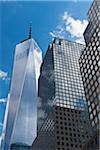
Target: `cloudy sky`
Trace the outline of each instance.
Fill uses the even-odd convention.
[[[67,1],[67,0],[63,1],[63,2],[59,0],[54,2],[46,1],[35,2],[33,1],[9,1],[3,0],[5,1],[0,1],[0,134],[1,136],[3,121],[3,116],[5,108],[6,102],[6,98],[8,94],[10,88],[11,76],[12,74],[13,60],[15,48],[15,45],[24,39],[27,38],[28,34],[29,26],[30,21],[32,21],[32,33],[33,37],[36,41],[42,50],[44,54],[46,50],[48,45],[52,40],[52,38],[57,36],[58,37],[65,38],[69,40],[75,41],[80,43],[84,43],[83,34],[84,31],[88,23],[87,18],[87,13],[90,6],[92,2],[92,0],[71,0]]]

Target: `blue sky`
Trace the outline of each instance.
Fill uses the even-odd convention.
[[[67,1],[57,1],[53,2],[47,1],[15,1],[0,1],[0,100],[0,122],[3,122],[3,116],[6,102],[3,99],[7,97],[10,87],[11,77],[12,73],[13,61],[14,53],[16,44],[23,40],[23,39],[27,38],[28,34],[29,26],[30,21],[32,21],[32,33],[33,37],[36,41],[42,50],[44,54],[50,42],[51,42],[53,37],[57,36],[62,38],[66,38],[70,40],[83,43],[83,39],[82,34],[87,24],[87,13],[90,6],[92,2],[92,0],[73,0],[69,1],[65,0]],[[0,126],[0,132],[2,127],[3,126]]]

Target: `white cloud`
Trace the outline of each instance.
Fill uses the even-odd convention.
[[[71,16],[66,10],[62,16],[62,21],[61,19],[62,25],[58,25],[55,30],[55,31],[48,33],[53,37],[65,38],[67,37],[66,34],[68,33],[72,39],[74,39],[76,42],[81,43],[83,44],[84,42],[83,34],[85,29],[86,29],[86,27],[88,23],[88,21],[84,19],[82,20],[76,19]]]
[[[1,100],[0,98],[0,103],[6,103],[6,101],[7,103],[6,98],[2,98]]]
[[[81,44],[86,44],[84,42],[84,38],[83,37],[81,38],[82,37],[78,38],[74,41]]]
[[[7,82],[7,84],[9,80],[10,82],[10,77],[8,77],[8,73],[1,70],[0,71],[0,79],[1,79]]]
[[[52,37],[56,37],[56,36],[53,32],[49,32],[49,33]]]
[[[44,119],[46,115],[46,112],[43,110],[42,105],[42,99],[43,98],[39,97],[37,99],[38,112],[38,116],[40,119]]]
[[[42,104],[42,98],[38,97],[37,98],[37,107],[40,108],[41,108]]]
[[[63,34],[64,32],[64,28],[60,25],[59,24],[56,28],[56,30],[52,32],[49,32],[50,35],[54,38],[55,37],[62,38],[63,40],[64,36]]]
[[[72,38],[74,37],[78,39],[75,41],[82,42],[83,44],[84,39],[83,38],[83,34],[86,27],[88,23],[88,21],[84,19],[85,20],[80,21],[82,20],[76,19],[73,18],[73,16],[72,18],[70,14],[67,13],[69,12],[64,12],[64,16],[63,14],[62,18],[65,23],[66,27],[66,31],[69,32]]]
[[[38,116],[40,119],[44,119],[46,115],[45,111],[41,109],[39,109],[38,112]]]
[[[49,70],[43,71],[42,75],[43,73],[43,75],[50,84],[52,80],[53,82],[54,78],[54,72],[55,71],[51,70],[51,67]],[[48,65],[47,65],[48,68],[52,66]]]
[[[54,98],[50,99],[48,99],[48,106],[52,106],[53,104],[53,100],[52,99],[55,99]]]
[[[2,79],[7,77],[8,73],[1,70],[0,71],[0,78],[2,78]]]

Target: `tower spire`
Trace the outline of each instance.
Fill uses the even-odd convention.
[[[29,31],[29,39],[33,38],[32,37],[32,22],[30,22]]]

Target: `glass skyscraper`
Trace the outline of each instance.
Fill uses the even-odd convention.
[[[10,99],[8,113],[6,128],[6,133],[4,141],[4,150],[9,150],[12,144],[23,145],[25,145],[30,146],[36,137],[37,135],[37,107],[38,87],[38,80],[40,73],[40,68],[42,61],[42,53],[36,42],[35,42],[33,38],[29,37],[29,38],[16,45],[14,61],[12,79],[10,93]]]
[[[32,150],[81,150],[83,145],[86,143],[87,139],[90,139],[91,134],[89,121],[88,114],[87,104],[86,100],[82,81],[79,64],[78,60],[80,56],[81,52],[84,48],[84,45],[69,41],[62,39],[55,38],[53,42],[50,44],[46,53],[44,59],[41,69],[41,75],[39,81],[39,94],[40,98],[39,102],[38,115],[38,135],[32,146]],[[42,115],[39,113],[40,112],[42,112]]]
[[[1,146],[2,150],[4,150],[4,143],[6,131],[6,127],[7,121],[8,111],[10,98],[10,94],[8,94],[8,96],[6,106],[4,118],[4,122],[3,126],[2,135]]]
[[[4,133],[3,135],[4,131],[4,123],[5,117],[2,115],[0,117],[0,138],[1,136],[0,141],[0,150],[1,148],[2,140]],[[6,114],[5,113],[5,111],[7,103],[7,98],[5,99],[0,99],[0,114]]]

